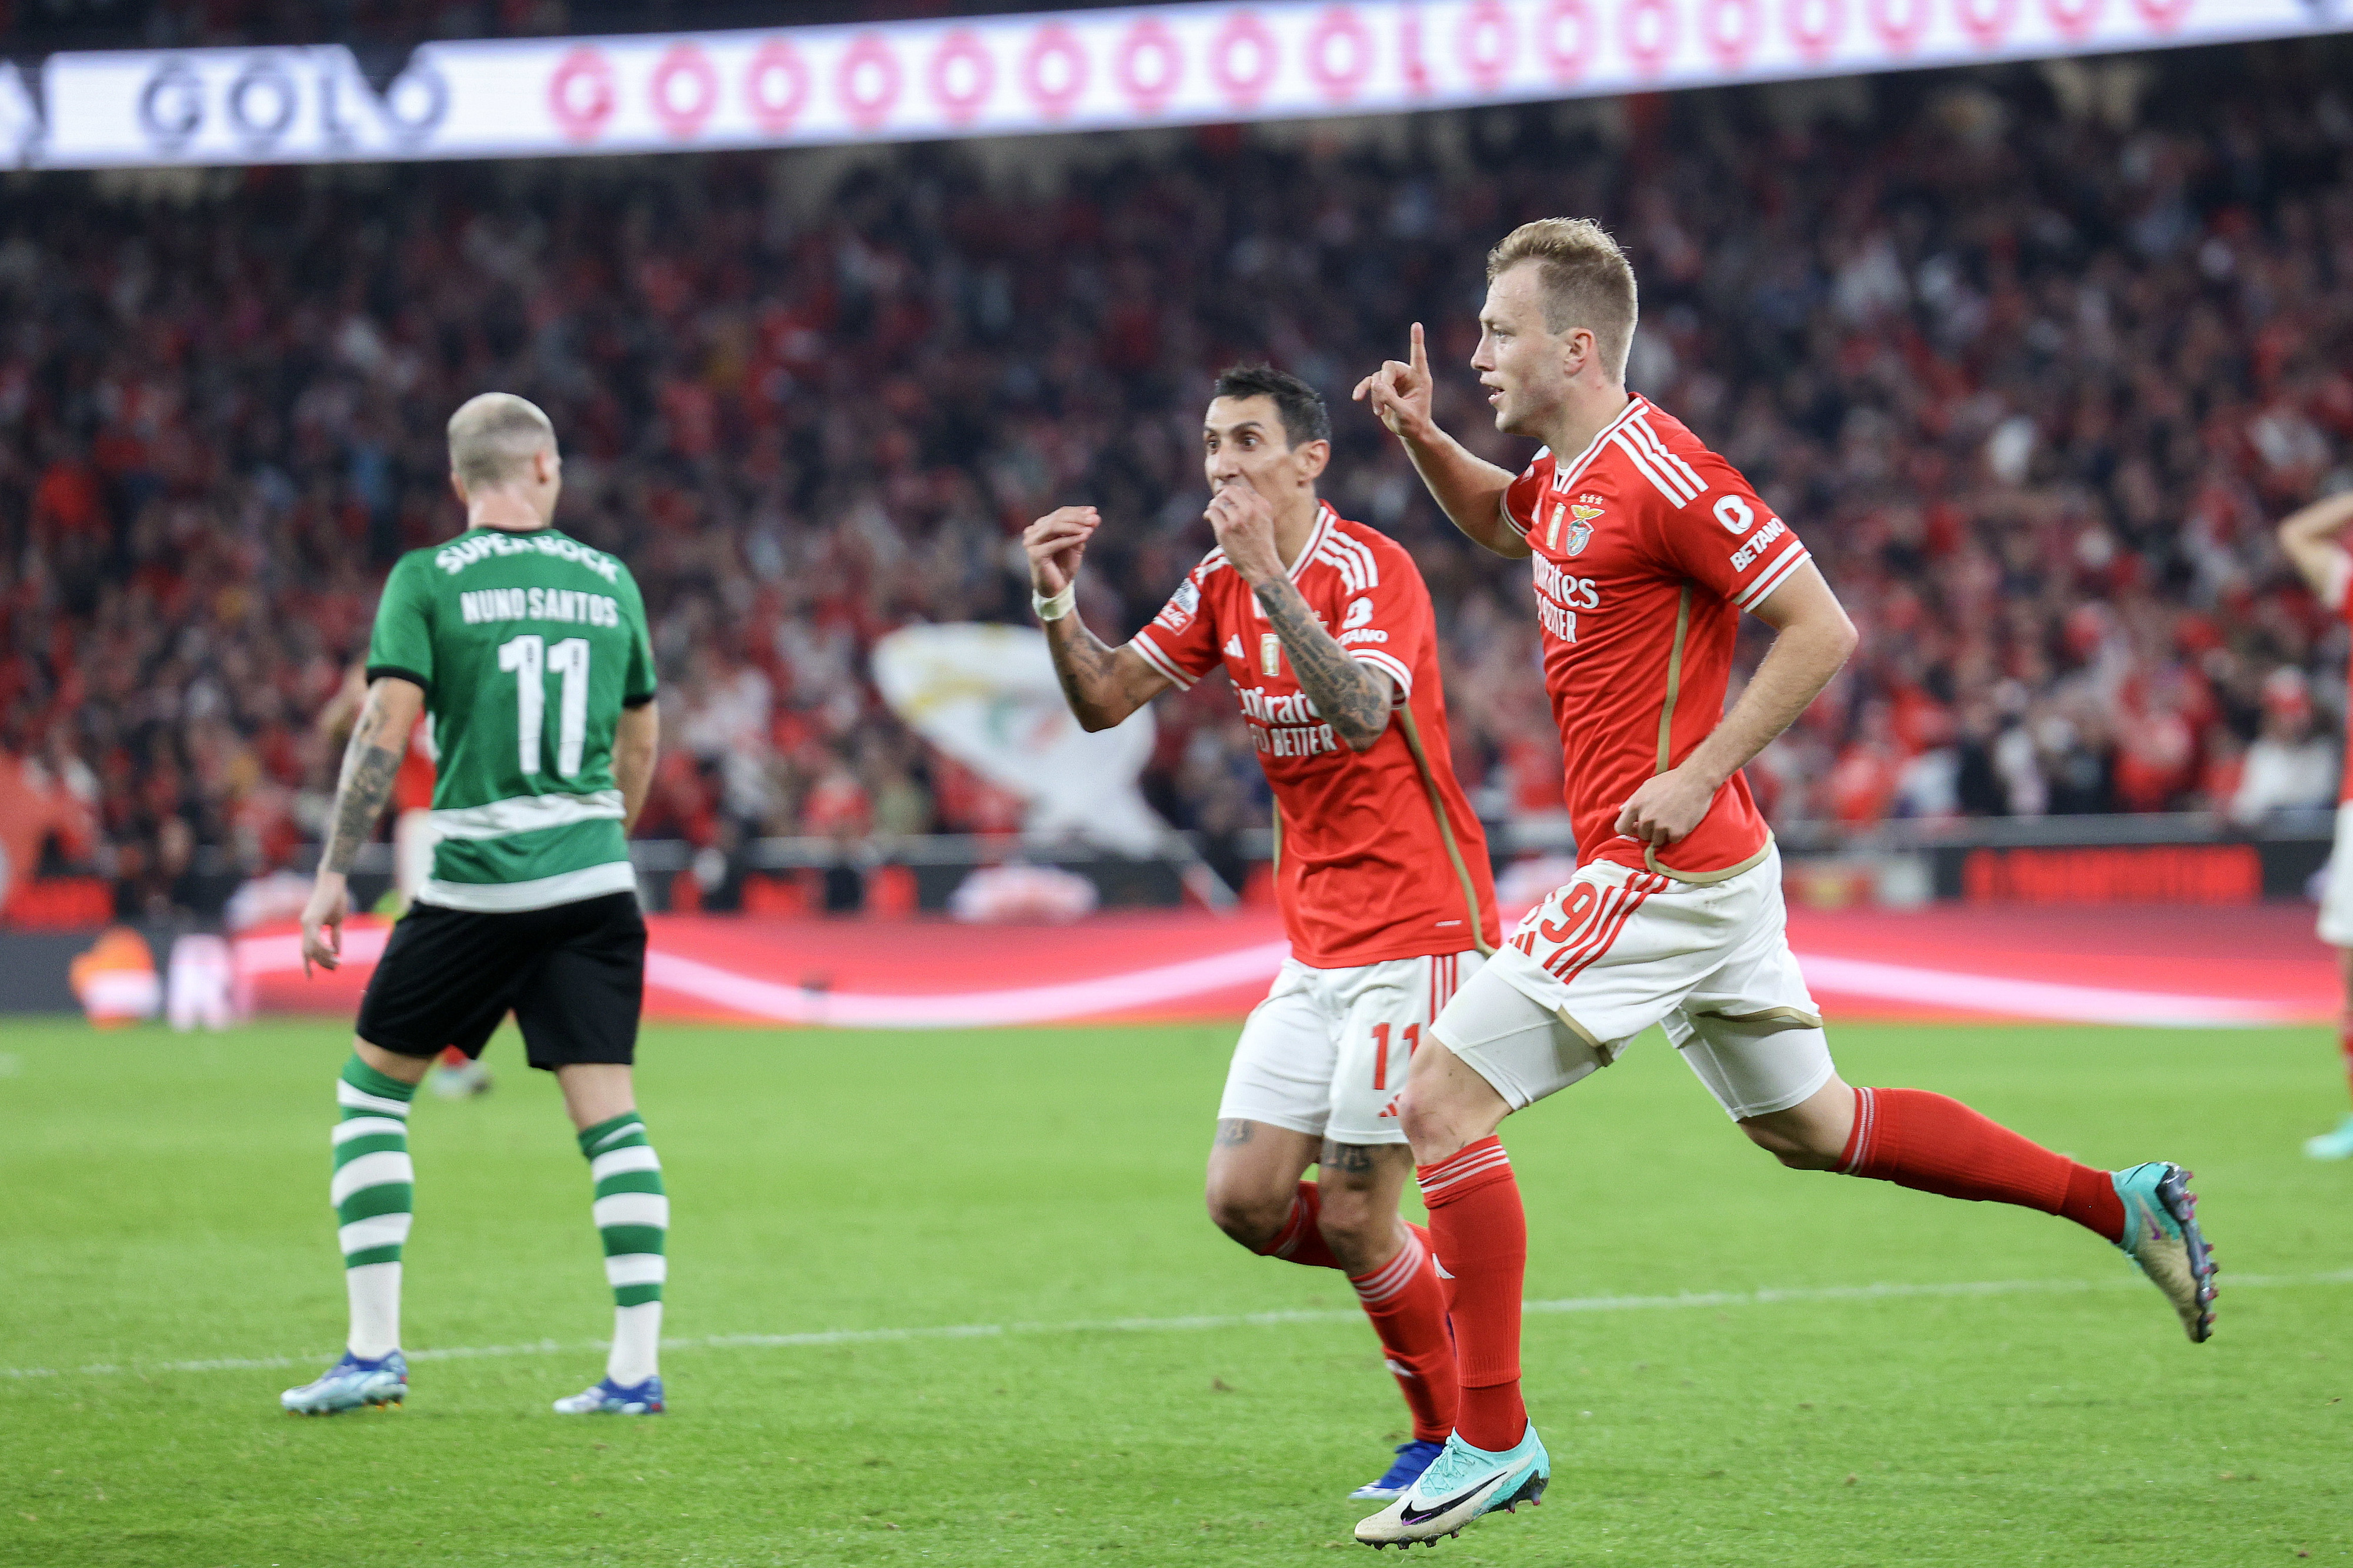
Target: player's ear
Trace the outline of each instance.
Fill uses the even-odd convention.
[[[1573,377],[1595,363],[1598,355],[1598,342],[1590,329],[1579,327],[1571,329],[1564,337],[1564,368],[1567,375]]]
[[[448,480],[452,492],[462,507],[470,503],[466,486],[454,468],[449,474]]]
[[[1301,477],[1305,480],[1312,481],[1319,477],[1328,466],[1331,454],[1330,441],[1320,439],[1309,442],[1295,450],[1294,456]]]

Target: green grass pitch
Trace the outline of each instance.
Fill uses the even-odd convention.
[[[640,1099],[673,1194],[665,1417],[558,1418],[546,1406],[596,1377],[608,1314],[580,1160],[550,1082],[497,1042],[498,1089],[480,1102],[419,1101],[406,1335],[418,1359],[406,1411],[301,1420],[275,1405],[335,1352],[343,1308],[325,1193],[332,1079],[348,1036],[337,1024],[275,1022],[214,1037],[11,1021],[0,1044],[0,1563],[199,1568],[416,1563],[1325,1563],[1356,1560],[1347,1489],[1382,1468],[1403,1414],[1344,1279],[1243,1255],[1207,1226],[1197,1188],[1231,1028],[1179,1026],[896,1035],[650,1028],[641,1052]],[[1529,1318],[1526,1390],[1556,1465],[1546,1507],[1482,1523],[1430,1557],[1454,1565],[2279,1564],[2353,1555],[2353,1247],[2346,1228],[2353,1171],[2304,1161],[2297,1142],[2335,1117],[2331,1047],[2318,1031],[2169,1033],[2083,1028],[1921,1026],[1838,1031],[1849,1079],[1937,1088],[2097,1164],[2172,1156],[2193,1165],[2224,1274],[2218,1339],[2197,1348],[2113,1251],[2058,1219],[1779,1168],[1740,1138],[1654,1035],[1609,1071],[1506,1126],[1531,1209],[1531,1298],[1581,1304]],[[1986,1284],[2009,1289],[1840,1294],[1840,1287]],[[1004,1331],[857,1337],[959,1326]]]

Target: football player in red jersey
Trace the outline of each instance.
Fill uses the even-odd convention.
[[[2353,625],[2353,555],[2344,544],[2345,531],[2353,523],[2353,492],[2343,492],[2316,500],[2287,518],[2277,530],[2281,547],[2324,605],[2338,617]],[[2317,928],[2320,941],[2337,949],[2347,1003],[2339,1020],[2339,1043],[2348,1083],[2353,1083],[2353,725],[2348,725],[2348,765],[2340,774],[2333,850]],[[2353,1159],[2353,1112],[2348,1112],[2336,1129],[2305,1141],[2306,1153],[2318,1160]]]
[[[1206,1188],[1211,1217],[1233,1239],[1261,1254],[1346,1272],[1378,1334],[1413,1417],[1413,1434],[1386,1474],[1353,1495],[1385,1500],[1398,1495],[1439,1452],[1454,1423],[1455,1374],[1440,1284],[1423,1233],[1401,1220],[1398,1203],[1412,1163],[1396,1110],[1409,1062],[1433,1016],[1481,963],[1497,926],[1484,835],[1451,771],[1431,601],[1409,553],[1378,531],[1340,518],[1315,490],[1329,457],[1328,412],[1313,387],[1281,371],[1256,365],[1220,375],[1203,426],[1210,522],[1219,542],[1146,627],[1117,649],[1099,642],[1071,610],[1080,560],[1102,520],[1092,507],[1066,507],[1034,523],[1025,536],[1039,613],[1071,708],[1089,731],[1114,726],[1156,695],[1222,668],[1232,683],[1276,804],[1275,891],[1293,952],[1239,1039],[1219,1112]]]
[[[1739,770],[1810,704],[1853,649],[1856,633],[1800,541],[1738,472],[1672,416],[1623,384],[1638,307],[1633,272],[1614,240],[1588,220],[1550,219],[1522,226],[1491,253],[1475,368],[1503,432],[1546,443],[1518,477],[1479,459],[1436,426],[1419,325],[1407,363],[1388,362],[1356,392],[1401,440],[1434,497],[1466,536],[1501,555],[1529,561],[1580,865],[1448,1005],[1412,1065],[1401,1110],[1449,1289],[1461,1385],[1455,1435],[1413,1488],[1356,1529],[1368,1545],[1430,1540],[1543,1491],[1550,1463],[1519,1396],[1519,1335],[1527,1231],[1510,1160],[1494,1131],[1505,1117],[1606,1066],[1641,1032],[1658,1023],[1720,1104],[1754,1142],[1792,1167],[1877,1178],[1951,1197],[2006,1202],[2068,1216],[2119,1246],[2166,1294],[2193,1342],[2209,1335],[2213,1271],[2181,1168],[2161,1162],[2105,1173],[2046,1150],[1943,1096],[1909,1089],[1850,1089],[1834,1071],[1817,1010],[1787,943],[1778,852]],[[1725,706],[1737,622],[1745,610],[1775,629],[1777,640],[1729,712]]]

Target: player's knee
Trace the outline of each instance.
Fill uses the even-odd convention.
[[[1409,1082],[1398,1101],[1398,1113],[1401,1131],[1405,1133],[1417,1162],[1425,1164],[1447,1157],[1484,1134],[1472,1131],[1468,1108],[1448,1095],[1441,1085],[1417,1080]]]
[[[1213,1224],[1235,1242],[1252,1251],[1261,1251],[1280,1235],[1289,1218],[1293,1192],[1272,1194],[1213,1185],[1206,1193],[1206,1207]]]

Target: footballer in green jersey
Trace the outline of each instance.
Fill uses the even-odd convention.
[[[437,838],[432,871],[391,933],[361,1004],[352,1054],[340,1077],[331,1185],[352,1310],[345,1356],[320,1378],[280,1397],[288,1410],[316,1414],[401,1401],[408,1385],[398,1331],[402,1250],[410,1229],[414,1178],[406,1130],[416,1085],[446,1046],[474,1058],[510,1012],[518,1019],[530,1065],[554,1072],[589,1168],[617,1323],[605,1378],[554,1405],[562,1413],[659,1413],[664,1406],[658,1361],[668,1209],[659,1162],[635,1106],[632,1073],[648,940],[626,837],[648,794],[658,742],[656,678],[642,598],[625,565],[554,528],[562,458],[546,415],[522,398],[494,392],[469,400],[448,422],[452,487],[468,515],[458,539],[402,556],[386,581],[366,659],[367,694],[344,756],[330,830],[301,927],[305,965],[340,963],[349,868],[381,814],[417,716],[429,713],[438,756],[431,816]]]

